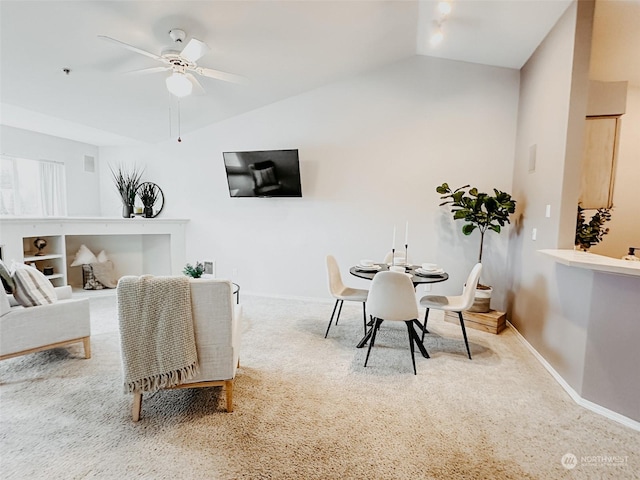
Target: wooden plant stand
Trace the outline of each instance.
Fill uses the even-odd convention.
[[[491,310],[489,312],[483,313],[463,311],[463,315],[466,328],[467,327],[495,334],[499,334],[506,326],[506,312]],[[444,318],[447,322],[459,325],[459,318],[457,312],[449,312],[447,311]]]

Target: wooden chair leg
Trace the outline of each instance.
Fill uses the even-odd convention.
[[[376,320],[375,324],[371,327],[372,329],[372,334],[366,356],[364,366],[365,368],[367,365],[369,356],[376,337],[376,333],[379,328],[380,324],[382,323],[382,319],[376,319]]]
[[[410,346],[410,350],[412,362],[413,367],[414,375],[417,375],[415,360],[414,337],[412,336],[416,333],[413,329],[413,321],[406,321],[405,323],[407,327],[408,334]]]
[[[344,301],[345,300],[340,300],[340,304],[337,315],[335,320],[335,324],[336,326],[338,325],[338,321],[340,316]]]
[[[90,337],[84,337],[83,339],[83,343],[85,356],[86,360],[91,358],[91,350]]]
[[[426,308],[424,320],[423,324],[423,328],[421,341],[424,342],[424,338],[426,333],[429,333],[427,329],[427,322],[430,309],[428,308]]]
[[[366,302],[362,302],[363,308],[363,317],[364,331],[365,336],[367,332],[366,309]]]
[[[227,412],[231,413],[232,411],[233,413],[233,380],[228,380],[224,382],[226,383],[225,384],[226,402]]]
[[[326,339],[328,334],[333,321],[336,310],[340,301],[339,299],[336,299],[330,320],[325,334],[325,337]],[[336,323],[337,325],[337,320]]]
[[[459,318],[460,323],[468,355],[468,357],[470,360],[472,359],[468,342],[465,326],[462,312],[458,312]]]
[[[142,393],[134,393],[133,397],[132,412],[132,418],[134,422],[135,422],[139,421],[141,412],[142,397]]]

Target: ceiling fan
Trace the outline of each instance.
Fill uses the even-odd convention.
[[[205,93],[203,88],[192,72],[202,76],[233,83],[246,83],[246,79],[241,76],[209,68],[198,66],[197,61],[211,49],[202,41],[192,38],[184,47],[179,50],[171,48],[163,51],[158,55],[104,35],[97,35],[102,39],[120,46],[137,53],[161,62],[163,66],[142,69],[131,73],[136,74],[142,74],[162,72],[172,72],[166,79],[167,90],[177,97],[183,97],[191,94],[194,89],[200,93]],[[179,29],[170,29],[169,35],[176,48],[180,48],[186,37],[186,33]]]

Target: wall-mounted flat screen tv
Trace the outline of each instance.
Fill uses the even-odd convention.
[[[252,151],[240,152],[224,152],[223,155],[230,197],[302,197],[300,174],[298,149],[285,150]]]

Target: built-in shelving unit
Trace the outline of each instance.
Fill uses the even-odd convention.
[[[64,238],[60,235],[53,236],[42,236],[22,237],[23,253],[23,262],[33,266],[43,273],[51,281],[54,286],[62,286],[67,284],[66,275],[66,252]],[[44,239],[48,244],[39,252],[34,243],[39,238]]]
[[[22,218],[0,219],[0,244],[4,261],[9,264],[13,261],[32,264],[43,273],[51,268],[53,273],[45,274],[54,286],[71,285],[82,289],[82,272],[79,266],[71,266],[74,256],[83,243],[96,254],[104,249],[113,263],[115,279],[125,275],[179,275],[185,263],[185,230],[188,219],[142,218],[129,219],[96,217],[66,217],[61,218]],[[39,253],[33,242],[38,238],[46,240],[47,245]]]

